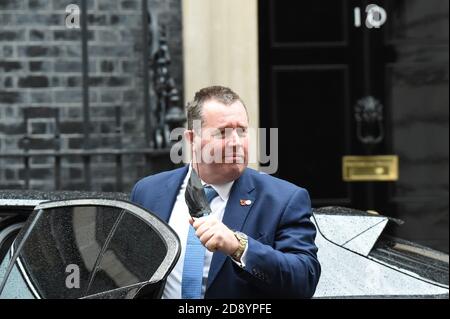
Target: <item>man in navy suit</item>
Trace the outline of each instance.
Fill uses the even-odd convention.
[[[311,213],[310,198],[306,190],[283,180],[247,168],[248,160],[248,115],[244,104],[237,94],[225,87],[214,86],[203,89],[196,93],[194,100],[188,104],[188,128],[185,133],[185,137],[192,147],[192,161],[189,166],[143,178],[133,188],[131,200],[145,207],[167,222],[179,234],[182,250],[178,262],[168,277],[163,294],[163,298],[222,298],[312,298],[318,282],[321,270],[314,241],[316,234],[315,225],[310,221]],[[192,169],[196,171],[204,186],[214,192],[210,205],[212,213],[208,216],[195,219],[191,218],[185,200],[185,192]],[[192,240],[193,235],[205,252],[201,259],[201,269],[196,271],[199,282],[197,295],[188,285],[188,275],[193,275]]]

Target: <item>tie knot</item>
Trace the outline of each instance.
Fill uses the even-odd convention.
[[[218,196],[218,194],[211,186],[207,186],[203,188],[205,189],[204,190],[205,194],[209,204],[210,203],[214,198]]]

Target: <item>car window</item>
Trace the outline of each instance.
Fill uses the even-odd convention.
[[[74,200],[47,202],[40,204],[29,219],[12,246],[13,251],[9,254],[11,261],[2,264],[6,276],[0,283],[0,298],[49,298],[53,299],[92,298],[110,298],[159,297],[160,287],[178,259],[180,252],[180,244],[177,235],[168,225],[146,210],[126,201],[102,199],[72,199]]]
[[[36,298],[80,298],[88,287],[88,281],[107,238],[122,210],[117,208],[97,206],[84,206],[82,207],[67,207],[48,209],[37,214],[35,223],[20,250],[18,257],[15,261],[15,269],[7,279],[5,286],[0,297],[19,298],[25,297],[16,288],[17,280],[16,272],[18,271],[32,289]],[[72,273],[76,278],[69,278]]]
[[[6,273],[6,267],[8,266],[11,255],[12,250],[11,246],[13,243],[15,238],[23,226],[24,223],[15,223],[7,226],[0,231],[0,283],[1,283]]]
[[[7,268],[9,264],[10,259],[10,253],[8,252],[6,253],[0,264],[0,281],[1,283],[6,273]]]
[[[14,265],[10,273],[8,278],[9,282],[9,288],[2,293],[0,297],[2,299],[32,299],[36,298],[36,294],[33,290],[33,286],[28,283],[27,280],[26,274],[18,269],[17,265]],[[0,266],[0,278],[5,274],[11,258],[7,255]]]
[[[167,253],[167,247],[165,241],[157,231],[149,227],[147,223],[140,219],[130,214],[125,214],[120,221],[117,228],[112,237],[102,258],[92,284],[88,292],[88,295],[115,289],[149,281],[157,270]]]

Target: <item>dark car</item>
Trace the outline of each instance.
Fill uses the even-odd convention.
[[[165,280],[177,261],[180,253],[180,243],[176,234],[167,224],[145,209],[127,201],[128,194],[115,193],[2,191],[0,195],[0,290],[0,298],[112,298],[116,299],[135,298],[161,298]],[[322,273],[314,298],[449,298],[448,275],[449,256],[426,247],[386,235],[384,231],[387,224],[399,222],[387,217],[341,207],[328,207],[313,210],[313,221],[318,229],[316,243],[319,249],[318,256],[322,266]]]
[[[318,257],[322,267],[321,277],[314,296],[318,298],[449,298],[449,255],[412,242],[389,236],[386,231],[388,225],[392,228],[401,227],[402,221],[371,213],[342,207],[325,207],[314,210],[313,219],[318,229],[316,243],[319,249]]]
[[[180,252],[180,245],[178,237],[166,223],[144,209],[127,201],[127,195],[119,193],[51,192],[26,192],[0,192],[0,286],[0,298],[40,299],[45,298],[112,298],[116,299],[133,298],[159,298],[166,278],[178,259]]]

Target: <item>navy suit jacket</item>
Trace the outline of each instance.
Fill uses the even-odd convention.
[[[309,298],[313,295],[320,276],[321,269],[317,257],[317,248],[314,242],[316,231],[314,224],[310,221],[311,211],[310,199],[306,190],[283,180],[247,168],[232,186],[222,222],[232,230],[244,232],[249,237],[245,270],[238,266],[229,257],[220,252],[214,252],[209,272],[205,298]],[[168,223],[180,187],[188,171],[188,166],[182,168],[158,174],[141,179],[133,188],[131,196],[132,201],[141,205]],[[240,206],[240,199],[251,200],[251,204],[247,206]]]

